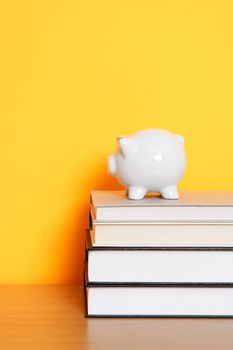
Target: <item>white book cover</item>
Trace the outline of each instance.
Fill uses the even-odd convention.
[[[89,283],[181,283],[226,283],[233,284],[233,250],[181,250],[141,249],[129,249],[93,249],[88,251],[88,259],[87,270]]]
[[[148,286],[138,286],[130,287],[126,286],[108,286],[86,287],[86,313],[88,317],[179,317],[233,317],[233,287],[215,286],[216,287],[200,286]]]

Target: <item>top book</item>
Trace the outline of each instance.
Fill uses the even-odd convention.
[[[158,196],[150,196],[138,201],[128,199],[124,191],[91,191],[91,210],[94,223],[103,222],[141,222],[190,222],[226,222],[233,223],[233,191],[180,191],[180,199],[176,200],[165,200]]]

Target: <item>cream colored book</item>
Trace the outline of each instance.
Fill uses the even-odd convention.
[[[220,224],[198,223],[167,223],[149,224],[145,223],[133,224],[118,224],[120,223],[110,224],[97,224],[93,226],[91,232],[90,230],[92,245],[95,246],[134,246],[181,247],[233,247],[233,224],[224,223]]]
[[[176,200],[165,200],[158,196],[150,196],[138,201],[128,199],[124,191],[91,191],[91,209],[93,213],[95,223],[106,222],[157,222],[168,221],[173,222],[179,221],[183,222],[187,221],[198,222],[204,221],[227,222],[233,222],[233,191],[180,191],[180,199]]]

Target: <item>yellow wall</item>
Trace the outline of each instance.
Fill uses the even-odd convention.
[[[129,134],[143,128],[158,127],[182,134],[185,138],[188,158],[188,168],[180,187],[186,189],[233,189],[233,1],[181,0],[115,0],[64,1],[52,0],[0,0],[0,152],[1,156],[0,185],[0,283],[67,283],[80,281],[82,277],[84,229],[87,225],[89,189],[115,189],[120,187],[106,173],[105,157],[115,149],[115,137],[119,134]]]

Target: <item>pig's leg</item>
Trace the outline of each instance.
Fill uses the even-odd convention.
[[[169,186],[165,187],[160,191],[161,195],[164,199],[178,199],[179,197],[178,191],[177,190],[177,186],[173,185],[174,186]]]
[[[129,187],[128,191],[128,195],[129,199],[135,200],[139,200],[144,198],[145,194],[147,193],[147,189],[146,189],[143,187],[136,186],[133,186]]]

